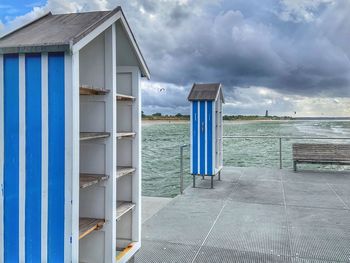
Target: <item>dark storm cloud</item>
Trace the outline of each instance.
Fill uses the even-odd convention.
[[[190,16],[190,11],[185,8],[183,8],[180,6],[181,7],[177,7],[173,8],[173,9],[170,14],[168,24],[171,27],[175,27],[180,24]]]
[[[25,23],[50,10],[57,13],[112,9],[117,5],[121,5],[137,39],[152,73],[152,80],[143,90],[143,106],[150,111],[185,112],[188,108],[187,95],[193,82],[222,82],[225,86],[225,95],[235,103],[226,106],[236,112],[260,112],[266,106],[275,108],[282,112],[283,108],[290,109],[297,105],[300,109],[306,104],[322,105],[314,108],[323,108],[322,112],[326,112],[334,98],[350,98],[350,0],[187,0],[140,0],[136,1],[122,0],[49,0],[44,7],[35,8],[29,13],[5,23],[5,31]],[[265,97],[261,93],[259,88],[266,88],[270,90]],[[340,113],[344,115],[348,114],[344,106]],[[334,104],[334,115],[340,105]],[[4,30],[0,20],[0,36]],[[318,102],[323,97],[328,104]],[[303,107],[311,114],[318,113]],[[300,97],[307,99],[304,103]]]
[[[219,1],[213,5],[206,1],[168,1],[161,3],[149,0],[140,5],[156,7],[150,13],[155,16],[148,18],[147,13],[140,19],[137,15],[132,21],[151,69],[154,81],[183,85],[189,85],[194,82],[222,81],[227,87],[239,86],[241,87],[264,86],[287,93],[309,96],[350,96],[350,74],[349,47],[350,25],[349,16],[350,2],[346,0],[293,1],[289,0],[273,1],[242,1]],[[138,12],[135,8],[125,12]]]

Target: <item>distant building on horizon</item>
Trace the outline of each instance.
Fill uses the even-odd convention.
[[[269,117],[269,113],[268,110],[266,110],[265,117]]]

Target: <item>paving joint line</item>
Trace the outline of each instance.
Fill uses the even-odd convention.
[[[229,200],[227,199],[225,199],[222,207],[214,221],[205,238],[200,246],[193,259],[191,262],[192,263],[194,263],[202,249],[202,248],[206,242],[210,235],[219,218],[223,211],[223,210],[226,206]],[[237,181],[239,181],[242,175],[242,173],[240,173],[240,175]],[[233,191],[236,187],[234,187]]]
[[[281,181],[282,185],[282,189],[284,205],[285,214],[286,222],[287,226],[286,226],[288,237],[288,241],[290,252],[290,256],[294,256],[292,254],[292,245],[290,229],[290,224],[288,218],[288,214],[286,200],[284,185],[284,183],[285,182]]]
[[[345,202],[338,194],[331,185],[332,184],[327,183],[328,186],[333,192],[337,197],[343,204],[345,207],[345,208],[349,210],[350,209],[349,207]]]
[[[316,206],[318,207],[313,206],[299,205],[294,204],[290,204],[286,206],[292,208],[297,208],[314,209],[328,210],[345,211],[350,211],[350,207],[349,209],[347,208],[336,208],[326,207],[322,207]]]
[[[202,248],[206,242],[214,227],[219,218],[223,211],[223,210],[225,207],[227,203],[227,201],[224,201],[224,203],[219,213],[215,219],[205,238],[199,248],[192,261],[190,262],[193,263],[194,263],[198,256]]]

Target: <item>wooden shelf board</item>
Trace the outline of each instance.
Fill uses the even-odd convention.
[[[132,210],[135,206],[135,204],[131,202],[122,201],[118,201],[117,204],[117,220],[118,220],[124,215],[128,212]]]
[[[132,167],[118,166],[117,169],[117,179],[127,175],[131,174],[136,171],[136,169]]]
[[[136,244],[136,242],[131,242],[129,245],[124,248],[116,248],[116,258],[117,262],[121,260]]]
[[[119,132],[117,133],[117,137],[118,139],[127,138],[131,138],[135,136],[137,134],[134,132]]]
[[[102,228],[105,222],[104,219],[86,218],[80,218],[79,221],[79,239],[80,239],[86,236],[95,230],[98,230]]]
[[[107,175],[95,174],[85,174],[81,173],[80,176],[80,187],[81,189],[86,188],[95,184],[99,183],[99,182],[107,180],[109,178]]]
[[[118,94],[117,92],[117,100],[120,101],[135,101],[136,99],[135,97],[128,95]]]
[[[80,89],[80,95],[104,95],[110,92],[109,91],[109,90],[104,89],[100,88],[91,87],[87,86],[81,86]]]
[[[95,140],[93,139],[108,138],[110,135],[110,133],[106,132],[80,132],[80,141]]]

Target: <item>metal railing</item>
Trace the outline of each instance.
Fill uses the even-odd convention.
[[[189,144],[185,144],[180,146],[180,194],[183,194],[184,187],[184,183],[183,174],[184,176],[183,169],[183,152],[184,148],[188,147],[191,145]]]
[[[224,139],[275,139],[279,141],[279,166],[281,170],[283,168],[282,151],[282,140],[350,140],[350,137],[320,137],[300,136],[263,136],[265,135],[258,136],[260,135],[254,136],[233,136],[227,135],[229,136],[223,136]]]
[[[282,140],[350,140],[350,137],[321,137],[299,136],[266,136],[262,135],[242,136],[237,136],[225,135],[227,136],[223,136],[223,139],[274,139],[278,140],[279,144],[279,166],[281,170],[283,168],[282,151]],[[180,194],[183,194],[184,186],[183,158],[183,154],[184,148],[188,147],[191,145],[189,144],[185,144],[180,146]]]

